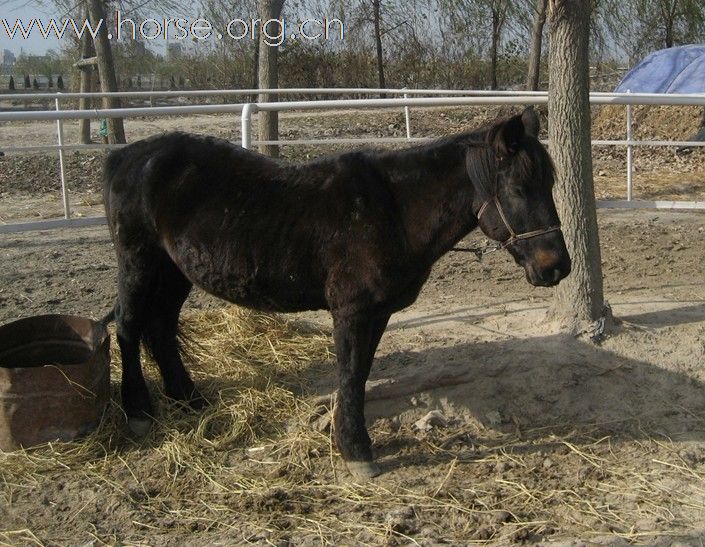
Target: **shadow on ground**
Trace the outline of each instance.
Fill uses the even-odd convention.
[[[701,364],[697,344],[703,345],[691,331],[678,337],[654,336],[655,328],[678,326],[705,321],[705,304],[699,303],[686,307],[625,316],[625,325],[618,334],[603,347],[560,334],[450,345],[390,353],[377,359],[368,388],[367,417],[371,420],[377,417],[389,417],[407,412],[414,416],[436,408],[458,420],[477,420],[485,427],[507,432],[519,428],[525,430],[543,427],[577,427],[587,424],[634,439],[661,434],[674,440],[705,440],[705,383],[682,370]],[[461,315],[444,318],[451,321],[467,322],[478,318],[461,309]],[[445,319],[440,315],[433,319],[441,324]]]

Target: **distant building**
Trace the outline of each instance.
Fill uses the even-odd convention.
[[[5,50],[0,50],[0,69],[5,73],[9,73],[16,61],[15,55],[8,49],[3,49]]]

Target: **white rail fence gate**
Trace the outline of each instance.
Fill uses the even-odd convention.
[[[42,151],[56,151],[58,155],[64,218],[0,225],[0,233],[11,233],[69,227],[91,226],[105,224],[105,217],[74,218],[71,213],[70,195],[64,167],[64,152],[70,150],[110,149],[125,145],[91,144],[64,144],[63,120],[74,119],[132,118],[145,116],[156,117],[201,114],[238,114],[241,126],[241,145],[246,149],[258,144],[301,145],[316,145],[421,142],[430,138],[413,138],[411,127],[411,108],[492,105],[514,105],[547,104],[547,92],[529,92],[493,91],[329,88],[323,89],[296,89],[267,90],[221,90],[97,93],[45,93],[25,94],[19,93],[0,95],[0,100],[53,100],[56,110],[38,111],[0,112],[0,123],[37,120],[56,121],[57,145],[9,146],[0,143],[0,150],[6,153],[24,153]],[[260,111],[304,111],[381,109],[402,108],[405,116],[406,137],[311,139],[252,141],[252,115]],[[705,209],[705,201],[647,201],[634,199],[632,150],[636,147],[703,147],[705,142],[688,141],[638,140],[633,139],[632,122],[632,106],[637,105],[682,105],[705,106],[705,94],[680,94],[592,93],[589,98],[592,105],[625,105],[626,111],[625,140],[592,140],[593,146],[625,147],[627,152],[626,179],[626,200],[597,201],[598,207],[610,208],[681,209]],[[382,92],[399,97],[384,99],[336,99],[253,103],[134,107],[115,109],[61,110],[61,101],[83,97],[99,98],[111,95],[126,98],[143,98],[151,100],[155,97],[185,98],[196,97],[249,96],[262,92],[280,95],[370,95]]]

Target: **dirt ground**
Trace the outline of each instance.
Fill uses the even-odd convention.
[[[415,305],[394,316],[380,346],[369,385],[367,415],[375,450],[384,473],[368,485],[351,485],[336,454],[324,438],[295,465],[283,465],[280,452],[316,428],[315,424],[288,424],[245,441],[229,442],[226,430],[198,437],[211,415],[238,395],[237,386],[207,376],[196,366],[195,377],[216,408],[169,429],[176,412],[160,399],[160,420],[147,444],[136,444],[123,431],[114,435],[105,451],[41,466],[51,459],[51,448],[41,447],[20,456],[0,455],[0,544],[100,545],[105,544],[174,545],[232,544],[303,545],[337,544],[400,545],[551,543],[559,545],[625,544],[700,545],[705,541],[705,289],[704,282],[705,214],[602,210],[599,214],[606,299],[621,322],[617,331],[599,345],[553,332],[545,317],[553,291],[531,287],[506,253],[495,253],[478,262],[473,256],[452,252],[441,259]],[[115,292],[116,259],[105,227],[0,236],[0,322],[40,313],[74,313],[98,318],[111,307]],[[26,179],[1,187],[0,212],[4,220],[50,214],[43,178]],[[298,405],[334,390],[336,372],[332,361],[312,367],[305,390],[294,393]],[[195,290],[186,306],[193,313],[223,304]],[[426,431],[414,424],[435,409],[444,417]],[[96,200],[97,190],[88,176],[78,187],[87,200]],[[330,328],[325,313],[308,313],[298,318]],[[76,155],[87,170],[96,174],[100,161]],[[108,421],[122,423],[118,404],[110,407]],[[99,213],[99,202],[86,203],[84,214]],[[119,370],[113,370],[113,395],[118,395]],[[80,441],[62,453],[82,450]],[[703,177],[695,163],[692,177]],[[175,450],[189,444],[188,454]]]
[[[464,254],[450,254],[441,260],[416,304],[394,317],[379,349],[367,411],[376,448],[384,473],[373,486],[394,491],[394,504],[383,504],[367,488],[342,486],[333,477],[344,475],[338,459],[314,458],[311,476],[272,478],[271,463],[248,463],[246,469],[267,486],[256,500],[233,493],[241,511],[259,512],[270,525],[258,530],[239,528],[237,521],[227,521],[220,527],[200,529],[196,520],[169,533],[169,511],[154,512],[154,501],[163,489],[185,488],[147,449],[130,450],[131,440],[118,438],[126,466],[109,471],[113,484],[100,485],[69,470],[55,470],[37,483],[22,484],[22,476],[0,513],[7,543],[77,544],[130,543],[165,545],[244,542],[284,544],[319,544],[319,537],[290,514],[302,499],[313,505],[302,511],[312,522],[327,516],[325,538],[335,537],[335,521],[347,531],[352,523],[368,523],[340,540],[353,543],[442,543],[580,540],[621,545],[622,541],[694,544],[705,532],[705,373],[702,366],[705,328],[705,289],[700,281],[701,251],[705,242],[705,216],[693,214],[604,211],[600,213],[607,298],[622,324],[618,333],[598,346],[550,332],[542,322],[552,291],[530,287],[506,254],[489,255],[481,264]],[[59,231],[1,237],[0,321],[43,312],[67,312],[99,317],[112,305],[116,268],[106,229],[92,228],[74,232]],[[447,422],[425,433],[412,425],[431,410],[441,410]],[[336,382],[332,362],[311,387],[310,394],[330,392]],[[241,463],[248,446],[234,446],[213,455]],[[198,292],[187,303],[192,310],[221,304]],[[360,500],[354,504],[333,494],[340,488],[352,488]],[[400,388],[397,398],[386,399],[383,388],[392,381]],[[306,319],[329,324],[324,314],[306,314]],[[148,504],[140,504],[143,487],[149,489]]]

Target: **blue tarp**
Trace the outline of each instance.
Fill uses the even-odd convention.
[[[705,45],[686,45],[657,51],[649,55],[628,72],[615,91],[619,92],[646,93],[705,93]]]

